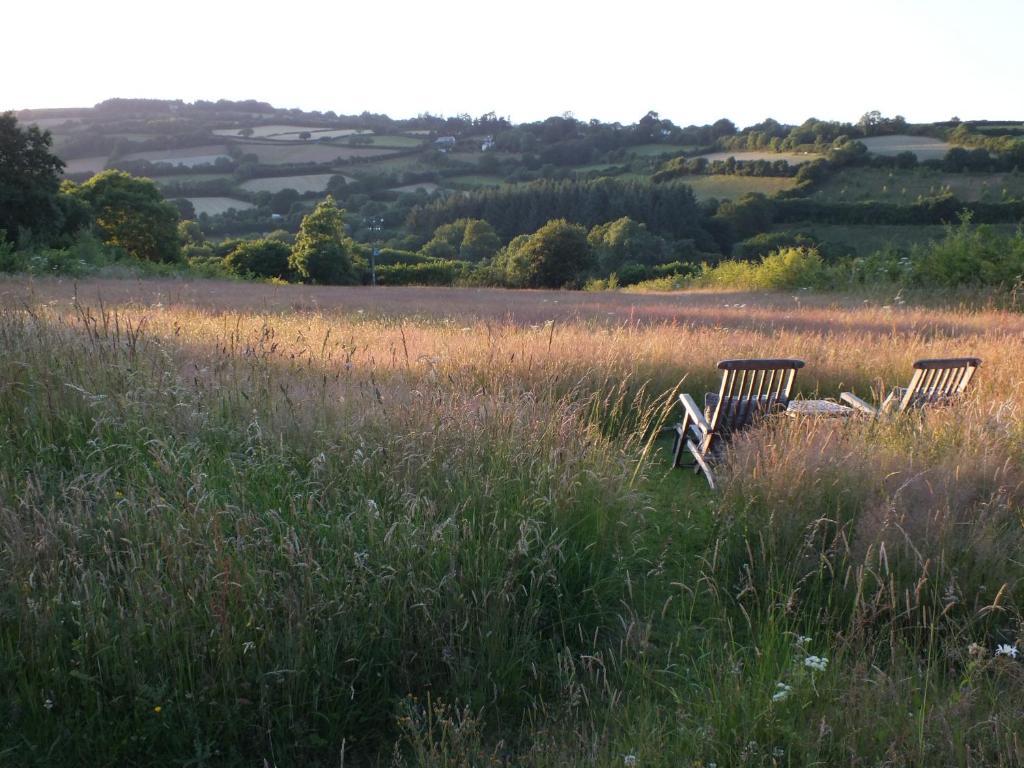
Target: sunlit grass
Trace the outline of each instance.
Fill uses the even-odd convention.
[[[1024,323],[1014,313],[707,292],[677,299],[523,292],[509,313],[506,292],[294,290],[222,285],[203,297],[166,283],[107,287],[79,286],[77,307],[68,286],[44,283],[8,295],[0,319],[0,713],[0,761],[18,765],[89,764],[294,765],[380,764],[437,765],[620,765],[631,755],[638,765],[1017,765],[1024,756],[1019,738],[1024,663],[994,650],[1018,642],[1020,616]],[[668,468],[666,439],[658,437],[679,388],[697,394],[715,385],[718,358],[781,355],[805,358],[799,390],[828,397],[850,388],[865,396],[903,381],[917,356],[972,353],[985,359],[974,393],[956,410],[880,423],[778,420],[736,442],[715,496],[698,476]]]

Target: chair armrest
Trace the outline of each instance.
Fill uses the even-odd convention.
[[[686,393],[679,394],[679,400],[685,411],[690,421],[705,435],[710,431],[710,428],[704,414],[690,395]]]
[[[843,392],[840,396],[840,400],[858,410],[873,416],[877,416],[880,412],[875,407],[850,392]]]

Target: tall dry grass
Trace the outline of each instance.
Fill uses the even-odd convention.
[[[475,314],[465,293],[402,293],[406,311],[275,307],[248,285],[199,299],[142,283],[112,302],[83,299],[95,286],[40,285],[6,297],[0,317],[0,663],[4,671],[0,756],[18,766],[70,762],[200,765],[386,763],[425,765],[618,765],[631,754],[640,765],[1016,765],[1024,759],[1020,734],[1022,663],[995,649],[1017,644],[1020,628],[1022,326],[1019,316],[993,310],[834,305],[817,298],[699,295],[692,304],[604,297],[544,316],[566,294],[527,292],[516,315],[492,309],[506,294],[485,291]],[[972,353],[986,360],[967,403],[935,414],[877,422],[777,421],[738,440],[723,468],[724,492],[714,497],[686,472],[670,472],[656,430],[670,417],[673,392],[712,388],[721,357],[784,355],[807,359],[799,384],[804,394],[868,393],[904,382],[913,358]]]

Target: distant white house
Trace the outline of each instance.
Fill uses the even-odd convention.
[[[436,148],[441,151],[446,152],[455,146],[456,138],[453,136],[443,136],[436,139],[434,142]]]
[[[485,136],[481,145],[481,151],[485,152],[495,147],[493,136],[489,135]]]

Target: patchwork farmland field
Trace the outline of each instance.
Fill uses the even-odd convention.
[[[233,180],[232,174],[228,173],[191,173],[187,174],[176,174],[172,175],[156,176],[153,180],[156,185],[162,189],[173,185],[182,184],[193,184],[214,181]]]
[[[290,141],[297,141],[302,133],[310,133],[313,141],[320,138],[338,138],[367,132],[353,129],[325,129],[321,126],[266,125],[257,126],[251,126],[252,134],[249,138]],[[235,138],[243,138],[239,132],[242,128],[234,128],[230,129],[218,129],[211,132],[216,135]]]
[[[299,144],[273,143],[248,143],[240,142],[236,145],[245,153],[256,155],[260,163],[268,165],[298,163],[324,163],[359,158],[383,157],[392,154],[395,150],[310,143]]]
[[[64,174],[81,174],[88,173],[93,174],[102,171],[106,166],[109,157],[105,156],[99,156],[69,159],[65,161]]]
[[[942,140],[929,137],[902,135],[895,135],[891,136],[881,136],[859,139],[867,148],[869,152],[881,155],[895,155],[906,151],[913,152],[919,160],[942,159],[952,146]]]
[[[424,145],[423,139],[399,135],[374,135],[372,139],[370,146],[377,148],[404,149],[410,149]]]
[[[191,202],[195,209],[197,215],[203,214],[214,215],[223,213],[231,209],[244,210],[255,207],[250,203],[232,198],[217,196],[208,196],[206,197],[190,197],[186,198]]]
[[[421,183],[414,183],[392,188],[390,191],[399,192],[412,192],[423,191],[429,194],[442,188],[437,183],[431,182],[423,182]]]
[[[37,118],[29,121],[29,124],[38,126],[42,130],[53,130],[59,128],[69,128],[73,130],[81,126],[83,122],[80,118],[66,117],[53,117],[49,118]]]
[[[950,193],[965,202],[983,201],[996,202],[1005,199],[1024,198],[1024,175],[1011,173],[949,173],[927,169],[890,170],[865,168],[843,169],[828,179],[814,192],[813,197],[832,202],[867,200],[879,200],[912,203],[919,197],[927,197]]]
[[[498,187],[505,186],[506,182],[501,177],[478,174],[468,174],[445,178],[445,182],[456,187],[469,189],[485,187]]]
[[[341,288],[179,281],[85,281],[0,279],[0,486],[1,647],[19,649],[5,680],[9,718],[0,724],[0,749],[12,765],[30,764],[39,750],[64,739],[102,765],[143,764],[154,755],[187,765],[200,745],[216,744],[218,764],[248,766],[261,754],[287,754],[296,765],[334,765],[342,743],[347,764],[390,764],[394,755],[425,755],[416,765],[618,766],[631,754],[638,766],[739,765],[900,765],[1014,765],[1021,717],[1020,662],[1010,656],[1021,623],[1024,380],[1024,317],[1013,311],[896,305],[887,297],[695,292],[669,295],[463,289]],[[661,427],[677,419],[677,391],[701,394],[717,386],[717,359],[791,355],[807,361],[795,388],[806,397],[881,391],[906,381],[913,359],[970,353],[985,361],[965,402],[929,414],[880,421],[771,418],[733,440],[717,468],[723,490],[714,495],[690,471],[672,470]]]
[[[795,179],[791,178],[734,176],[730,175],[703,175],[699,176],[688,176],[680,181],[691,187],[698,199],[703,200],[712,198],[723,199],[737,199],[745,194],[753,192],[771,195],[779,191],[789,189],[796,185]]]
[[[669,156],[683,154],[684,148],[676,145],[660,144],[655,143],[653,144],[647,144],[635,145],[628,148],[627,153],[641,157],[650,157]]]
[[[213,163],[220,158],[228,159],[224,145],[208,145],[188,148],[147,151],[128,154],[120,159],[124,161],[144,160],[154,163],[164,163],[175,165],[193,166]]]
[[[386,173],[419,172],[425,172],[436,171],[436,166],[430,166],[423,162],[421,155],[401,155],[392,157],[385,156],[379,159],[373,159],[367,162],[361,162],[352,166],[345,171],[350,173],[354,176],[363,177]]]
[[[702,157],[710,162],[728,160],[729,157],[733,157],[738,161],[755,161],[762,160],[771,162],[782,160],[792,165],[798,165],[818,159],[823,155],[811,153],[752,151],[724,151],[695,156]]]
[[[288,188],[293,189],[300,193],[326,191],[329,180],[336,174],[328,173],[291,176],[271,177],[252,179],[242,182],[239,186],[247,191],[256,192],[264,191],[273,193]],[[355,181],[352,177],[344,176],[347,182]]]
[[[837,225],[814,223],[791,223],[775,226],[774,231],[807,234],[824,243],[861,256],[866,256],[889,247],[905,250],[934,241],[942,240],[947,233],[947,225]],[[994,231],[1005,236],[1012,236],[1017,226],[1013,224],[986,225]]]

